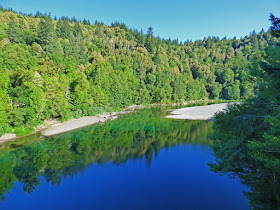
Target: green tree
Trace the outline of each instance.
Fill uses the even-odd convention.
[[[72,29],[69,23],[69,20],[67,18],[63,17],[57,22],[56,30],[58,35],[58,37],[65,39],[69,39],[68,40],[72,39],[74,35],[73,34]]]
[[[280,38],[280,18],[276,17],[272,14],[270,14],[270,20],[272,23],[271,29],[272,33],[272,35],[278,38],[279,36]]]
[[[58,53],[59,52],[57,43],[57,39],[56,34],[52,20],[50,17],[40,18],[40,22],[38,26],[37,39],[38,43],[42,46],[43,50],[49,55],[51,54]]]
[[[0,101],[0,135],[4,133],[4,127],[7,122],[7,121],[9,114],[9,107],[10,109],[9,103],[8,90],[7,92],[9,82],[9,78],[8,75],[2,72],[0,72],[0,96],[1,100]]]
[[[19,26],[15,24],[14,21],[11,20],[9,23],[7,32],[9,40],[13,43],[17,43],[21,42],[22,38],[21,35],[21,31],[19,27],[17,27]]]
[[[147,36],[146,34],[147,37],[145,41],[145,46],[148,52],[153,53],[154,48],[154,44],[153,37],[154,39],[153,34],[153,29],[154,28],[150,27],[148,29]]]
[[[53,76],[55,77],[50,77],[46,79],[45,84],[45,91],[44,89],[46,99],[46,103],[48,110],[47,116],[54,117],[54,118],[59,117],[57,118],[67,119],[69,116],[69,107],[67,91],[69,87],[68,84],[67,79],[63,76]]]
[[[250,188],[250,192],[245,193],[249,200],[252,209],[277,209],[280,204],[280,132],[280,93],[280,64],[280,46],[271,46],[266,53],[258,55],[254,68],[255,75],[259,77],[258,90],[255,98],[247,100],[242,104],[234,105],[229,107],[227,112],[217,114],[214,128],[212,149],[216,158],[216,162],[210,164],[212,171],[222,173],[229,173],[240,178],[242,182]],[[271,16],[272,25],[272,29],[277,31],[273,34],[276,38],[280,37],[275,26],[279,19]]]

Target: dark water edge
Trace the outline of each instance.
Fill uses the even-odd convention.
[[[95,125],[65,134],[36,141],[13,148],[7,148],[0,153],[0,194],[3,200],[0,204],[0,209],[52,209],[249,209],[248,202],[242,191],[247,190],[239,181],[225,176],[221,176],[210,171],[207,163],[214,160],[209,145],[210,141],[207,137],[211,132],[212,122],[202,121],[193,121],[165,119],[166,109],[157,108],[144,110],[131,114],[123,116],[116,120],[102,124]]]

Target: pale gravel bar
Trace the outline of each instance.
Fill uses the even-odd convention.
[[[120,112],[116,112],[111,114],[106,114],[88,117],[83,117],[79,119],[76,119],[65,122],[52,125],[47,127],[43,126],[34,133],[41,132],[42,136],[49,137],[47,136],[52,136],[67,132],[73,130],[88,126],[96,123],[100,123],[104,122],[108,120],[113,120],[117,118],[116,115],[129,113],[134,111],[122,111]],[[234,103],[220,103],[222,104],[217,104],[202,106],[188,107],[175,110],[171,110],[171,115],[166,116],[166,118],[178,119],[199,120],[209,120],[214,118],[214,114],[219,111],[225,111],[228,105]],[[15,134],[6,134],[0,137],[0,144],[9,141],[14,140],[17,138]],[[136,108],[132,106],[132,110]],[[139,106],[140,110],[143,107]]]
[[[171,115],[167,115],[165,118],[177,119],[192,120],[213,120],[216,112],[225,112],[227,108],[227,106],[235,103],[222,103],[220,104],[215,104],[203,106],[186,107],[184,108],[173,110],[171,111]]]
[[[84,127],[97,123],[103,123],[107,121],[108,120],[112,120],[117,119],[118,115],[124,114],[131,113],[138,109],[143,109],[143,106],[139,105],[133,105],[131,106],[126,108],[126,110],[118,112],[113,112],[112,114],[106,113],[95,116],[82,117],[82,118],[72,120],[60,123],[57,123],[57,120],[45,120],[44,124],[38,126],[32,134],[28,134],[31,135],[40,132],[42,137],[47,137],[57,135]],[[18,137],[14,133],[11,133],[0,136],[0,145],[7,142],[11,141],[15,141]],[[25,137],[29,135],[24,136]]]
[[[90,117],[83,117],[79,119],[76,119],[69,121],[53,125],[45,130],[41,131],[42,136],[46,136],[45,137],[56,135],[59,134],[73,130],[91,125],[95,123],[104,122],[106,121],[106,118],[105,118],[94,116]]]

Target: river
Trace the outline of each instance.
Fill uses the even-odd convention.
[[[249,190],[237,180],[211,172],[208,163],[215,160],[209,147],[210,141],[208,136],[211,132],[212,122],[205,121],[176,120],[163,118],[167,113],[167,109],[154,108],[144,110],[134,113],[121,116],[116,120],[107,122],[103,124],[97,124],[61,135],[47,138],[9,143],[0,151],[0,209],[249,209],[248,201],[242,191]]]

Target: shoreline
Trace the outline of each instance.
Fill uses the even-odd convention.
[[[177,106],[181,105],[183,106],[190,105],[194,105],[197,103],[212,103],[216,101],[212,100],[198,100],[196,101],[191,101],[182,103],[162,104],[153,104],[145,106],[143,105],[133,105],[123,109],[122,111],[110,113],[105,113],[94,116],[90,116],[82,117],[77,119],[73,119],[63,122],[58,121],[60,120],[54,119],[49,119],[44,121],[44,123],[36,127],[34,132],[30,134],[24,136],[18,137],[13,133],[4,134],[4,135],[0,137],[0,146],[8,142],[14,141],[40,133],[42,137],[47,137],[62,134],[74,130],[95,124],[96,123],[103,123],[109,120],[113,120],[117,119],[118,115],[124,114],[131,113],[137,110],[145,108],[165,106]],[[219,101],[223,103],[223,100]],[[177,118],[172,118],[175,119]]]
[[[170,110],[172,112],[168,115],[164,117],[166,118],[172,119],[187,120],[214,120],[214,117],[216,113],[220,112],[224,112],[226,111],[228,106],[237,103],[220,103],[218,104],[214,104],[202,106],[197,106],[181,108],[180,109]]]
[[[139,105],[136,105],[129,107],[122,111],[116,112],[111,113],[113,114],[105,113],[94,116],[87,116],[76,119],[72,119],[68,121],[62,122],[59,121],[55,119],[47,120],[41,125],[37,126],[35,129],[35,131],[30,134],[24,136],[18,137],[13,133],[9,133],[4,135],[0,137],[0,145],[2,145],[8,142],[15,141],[18,139],[24,138],[32,135],[40,133],[42,138],[43,137],[48,137],[57,135],[85,127],[98,123],[103,123],[109,120],[114,120],[118,118],[118,115],[126,114],[131,113],[137,110],[145,108],[143,106]]]

